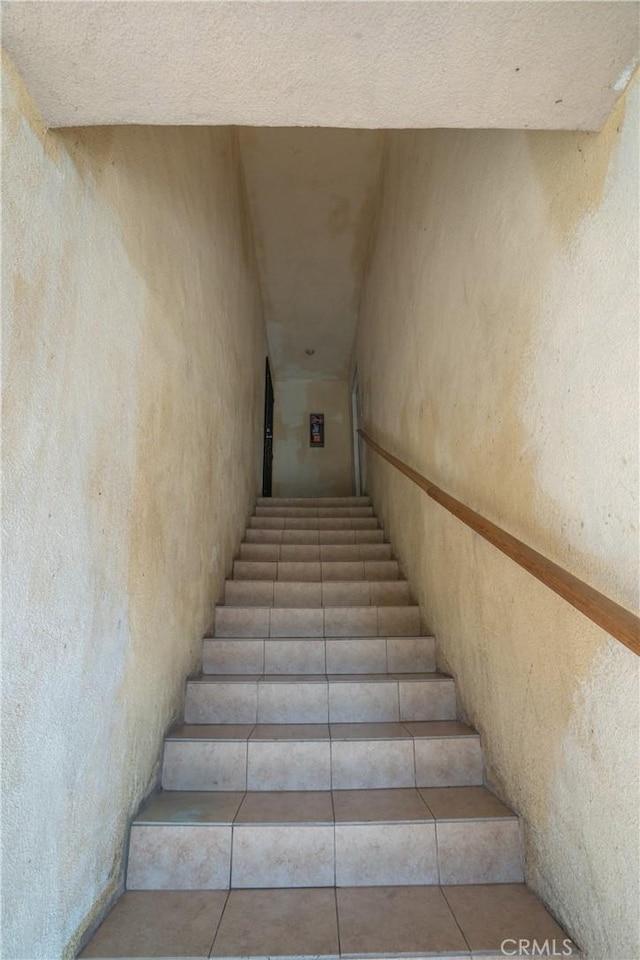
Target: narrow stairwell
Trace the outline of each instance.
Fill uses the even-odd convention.
[[[479,735],[457,720],[455,681],[436,670],[434,638],[423,634],[420,614],[367,498],[259,500],[215,618],[215,632],[203,642],[202,674],[186,684],[185,723],[166,739],[160,791],[137,816],[131,828],[125,893],[84,951],[81,957],[226,957],[230,958],[455,957],[516,955],[519,940],[546,944],[546,955],[578,956],[575,947],[523,882],[523,852],[518,819],[484,785]]]

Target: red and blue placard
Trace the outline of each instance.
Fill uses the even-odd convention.
[[[324,414],[318,413],[310,413],[310,447],[324,447]]]

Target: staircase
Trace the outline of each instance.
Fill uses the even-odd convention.
[[[577,955],[561,929],[523,883],[522,843],[517,817],[483,785],[483,762],[478,734],[457,720],[455,681],[435,669],[435,639],[423,634],[419,610],[366,497],[310,500],[259,500],[216,615],[214,633],[203,640],[202,675],[186,683],[185,723],[166,738],[161,789],[134,820],[131,829],[125,893],[81,957],[220,957],[281,958],[501,956],[501,947],[515,951],[519,940],[547,942],[547,954]]]

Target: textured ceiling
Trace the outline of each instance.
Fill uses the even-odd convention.
[[[2,4],[3,41],[50,126],[127,123],[386,128],[433,127],[598,129],[628,80],[638,56],[638,4],[633,0],[617,2],[534,2],[530,0],[455,0],[308,2],[251,2],[119,0],[11,0]]]
[[[280,379],[304,378],[317,379],[345,377],[352,349],[360,293],[379,178],[383,134],[373,131],[309,128],[244,128],[239,132],[252,219],[270,349],[276,376]]]

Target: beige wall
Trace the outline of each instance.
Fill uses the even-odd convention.
[[[352,494],[352,470],[350,404],[349,388],[346,381],[285,380],[275,383],[273,489],[273,495],[286,497],[305,496],[347,496]],[[325,413],[325,448],[311,448],[309,444],[309,413]]]
[[[629,608],[638,603],[638,85],[599,134],[435,131],[388,133],[376,244],[370,264],[356,341],[365,425],[376,439],[440,485]],[[456,675],[463,714],[481,731],[490,781],[524,819],[528,878],[593,960],[638,958],[638,659],[434,503],[395,470],[369,452],[367,485],[438,643],[440,665]]]
[[[164,731],[180,716],[185,676],[197,667],[201,641],[259,485],[265,343],[250,231],[246,221],[237,144],[230,129],[119,128],[46,132],[10,66],[3,73],[4,124],[3,375],[4,427],[3,661],[5,750],[3,776],[3,957],[28,959],[72,956],[79,937],[121,883],[127,821],[155,780]]]

